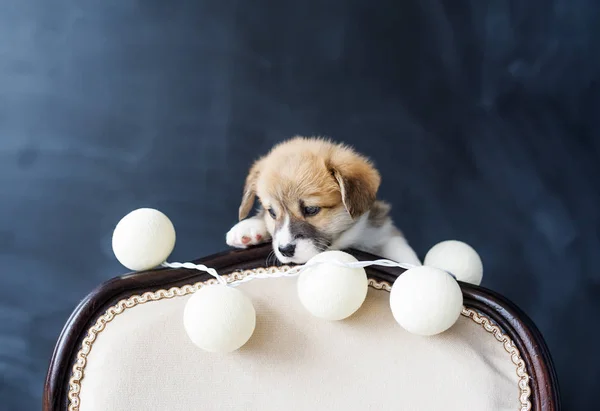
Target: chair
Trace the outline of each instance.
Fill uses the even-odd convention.
[[[161,269],[125,275],[111,280],[98,287],[75,309],[61,333],[51,360],[45,384],[43,406],[44,411],[149,410],[397,410],[517,410],[556,411],[560,409],[559,390],[551,358],[544,340],[531,320],[510,301],[486,288],[460,283],[465,303],[461,318],[450,330],[434,337],[420,337],[408,333],[395,323],[389,309],[389,291],[393,282],[404,270],[398,268],[368,267],[369,293],[363,307],[349,319],[331,323],[311,316],[300,306],[296,295],[294,278],[259,279],[240,286],[252,300],[257,312],[257,328],[249,342],[238,351],[226,355],[202,352],[190,342],[183,329],[182,314],[185,303],[193,291],[214,279],[209,274],[183,269]],[[240,278],[256,271],[274,272],[288,267],[264,267],[271,245],[235,250],[207,257],[197,261],[233,278]],[[358,260],[372,260],[378,257],[350,249]]]

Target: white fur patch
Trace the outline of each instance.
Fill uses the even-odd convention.
[[[290,230],[290,219],[288,215],[285,215],[283,224],[280,229],[276,232],[273,244],[275,248],[282,248],[290,244],[293,239]]]
[[[371,243],[375,245],[378,241],[367,238],[369,236],[367,232],[368,228],[368,213],[366,213],[357,219],[356,223],[346,231],[332,244],[330,248],[338,250],[354,247],[358,244],[363,243]]]
[[[320,253],[320,250],[316,248],[312,240],[308,239],[301,239],[297,240],[295,254],[291,262],[298,263],[303,263],[307,261],[316,255]]]

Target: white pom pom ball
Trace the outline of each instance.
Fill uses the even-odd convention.
[[[307,266],[316,262],[320,263],[303,271],[299,276],[297,285],[299,298],[303,306],[314,316],[328,320],[341,320],[347,318],[360,308],[366,297],[368,289],[368,280],[364,268],[350,268],[326,262],[335,260],[344,263],[357,262],[356,258],[349,254],[339,251],[327,251],[317,255],[307,262]]]
[[[129,269],[135,271],[141,271],[151,269],[166,261],[174,248],[176,235],[173,225],[167,216],[157,210],[149,208],[140,208],[129,213],[120,220],[113,233],[112,242],[113,251],[119,262]]]
[[[420,266],[408,270],[398,277],[393,285],[390,297],[390,304],[392,313],[396,321],[405,329],[411,333],[424,336],[429,336],[441,333],[451,327],[457,320],[461,314],[463,303],[462,293],[456,280],[447,273],[439,269],[425,266]]]
[[[202,288],[192,295],[186,305],[184,311],[184,327],[189,337],[194,344],[205,351],[226,353],[237,350],[247,342],[254,332],[256,321],[256,314],[252,302],[238,289],[222,285],[213,285]]]
[[[438,268],[450,272],[460,281],[476,285],[480,285],[482,280],[483,272],[483,267],[481,259],[477,252],[470,246],[463,242],[452,240],[439,243],[429,250],[424,260],[424,265]]]

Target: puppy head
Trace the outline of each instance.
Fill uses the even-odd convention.
[[[254,163],[246,180],[242,202],[239,211],[239,219],[245,218],[250,211],[257,195],[265,211],[265,221],[273,239],[273,248],[279,260],[284,263],[302,263],[326,249],[341,235],[353,225],[356,219],[369,210],[375,200],[380,181],[379,173],[367,159],[346,146],[321,139],[309,138],[295,138],[278,145],[269,153]]]

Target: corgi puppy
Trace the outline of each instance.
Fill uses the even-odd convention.
[[[394,261],[421,266],[419,259],[402,234],[394,225],[389,215],[390,205],[375,199],[381,181],[379,173],[368,159],[347,146],[319,138],[296,137],[277,145],[266,155],[254,162],[246,179],[239,211],[239,222],[225,235],[228,246],[243,248],[272,240],[273,251],[281,263],[303,263],[323,251],[353,248],[375,254]],[[259,211],[253,216],[247,219],[257,196],[260,203]]]

